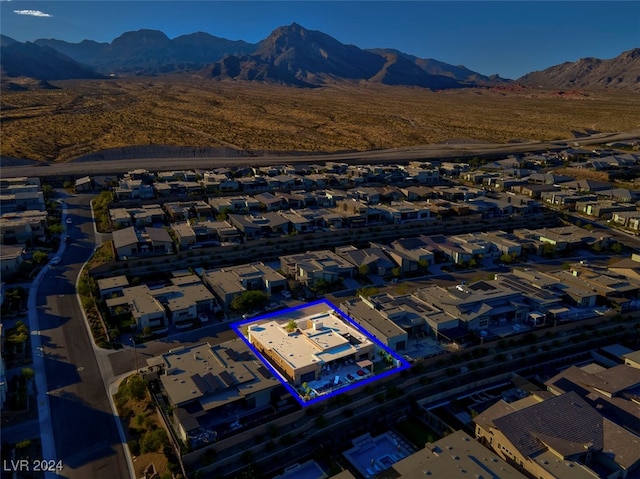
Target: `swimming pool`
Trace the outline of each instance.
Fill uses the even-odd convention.
[[[373,437],[366,435],[354,440],[355,447],[343,453],[343,454],[358,470],[364,477],[369,477],[391,467],[395,463],[409,455],[399,446],[397,441],[389,433],[385,433],[379,436]]]

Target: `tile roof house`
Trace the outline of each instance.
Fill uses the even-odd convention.
[[[501,400],[476,417],[476,436],[499,456],[535,477],[546,479],[557,478],[626,477],[632,477],[640,467],[640,437],[606,418],[583,399],[576,392],[570,392],[545,400],[529,397],[509,404]]]
[[[631,256],[622,259],[610,265],[609,265],[608,269],[614,273],[619,274],[632,279],[640,280],[640,254],[632,254]]]
[[[336,248],[335,253],[344,258],[358,268],[359,272],[366,271],[364,274],[372,274],[382,276],[386,276],[392,274],[392,269],[397,266],[387,253],[385,249],[381,247],[374,247],[358,249],[354,246],[346,246]]]
[[[429,237],[422,236],[414,238],[401,238],[396,240],[391,243],[390,247],[387,251],[392,260],[400,267],[402,272],[407,272],[416,271],[421,267],[427,267],[434,263],[435,252],[440,250],[435,248]]]
[[[556,395],[560,395],[572,391],[579,395],[602,415],[632,431],[640,436],[640,370],[624,363],[608,368],[601,367],[595,368],[573,366],[566,369],[544,382],[549,391]]]

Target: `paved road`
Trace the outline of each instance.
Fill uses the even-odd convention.
[[[36,301],[49,402],[50,415],[56,458],[64,463],[63,477],[82,479],[101,479],[126,478],[130,476],[126,458],[91,340],[76,295],[75,282],[81,267],[91,254],[94,246],[93,229],[87,195],[68,198],[69,210],[73,222],[68,231],[74,242],[66,247],[59,265],[50,267],[44,276],[37,293]]]
[[[311,163],[332,161],[355,162],[383,162],[387,163],[426,159],[461,158],[483,155],[504,155],[552,150],[557,151],[576,145],[584,146],[638,138],[640,134],[639,129],[628,132],[612,133],[601,133],[581,138],[574,138],[552,142],[531,142],[512,144],[447,144],[421,145],[359,152],[294,156],[286,155],[252,157],[246,156],[199,158],[132,158],[120,160],[69,162],[57,164],[38,163],[35,170],[34,165],[26,166],[2,166],[4,177],[21,176],[61,176],[123,173],[139,167],[153,172],[162,169],[175,169],[177,164],[183,169],[196,168],[229,167],[247,163],[253,166],[288,163]]]
[[[228,324],[217,323],[212,325],[176,335],[151,341],[136,345],[136,350],[125,341],[123,341],[124,348],[112,353],[108,355],[109,366],[114,376],[117,377],[135,369],[136,358],[140,368],[146,367],[146,360],[155,356],[165,353],[171,349],[183,346],[188,347],[207,342],[212,345],[219,344],[237,338],[237,336],[230,328]]]

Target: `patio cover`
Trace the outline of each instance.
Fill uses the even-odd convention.
[[[356,365],[360,367],[361,368],[365,368],[373,366],[373,365],[372,361],[368,360],[364,360],[356,362]]]

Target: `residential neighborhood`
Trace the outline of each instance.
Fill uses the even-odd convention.
[[[89,332],[113,372],[108,384],[113,394],[132,377],[142,378],[178,472],[231,478],[244,468],[261,466],[269,477],[413,478],[419,475],[567,478],[578,477],[637,477],[640,472],[640,412],[637,408],[640,292],[640,255],[636,238],[640,216],[638,189],[620,187],[614,173],[636,168],[640,154],[562,152],[509,157],[480,163],[410,161],[405,164],[276,164],[268,167],[154,172],[137,169],[107,183],[89,175],[52,188],[45,178],[3,178],[0,232],[3,285],[3,357],[0,394],[5,410],[15,408],[19,370],[13,338],[26,309],[9,304],[19,287],[46,273],[56,274],[66,268],[63,252],[87,241],[64,203],[75,197],[92,198],[91,228],[101,241],[93,246],[101,260],[86,263],[78,292]],[[584,180],[546,171],[558,163],[611,175],[609,181]],[[330,444],[338,459],[321,456],[314,445]],[[129,443],[129,455],[141,446]],[[107,199],[97,208],[95,198]]]

